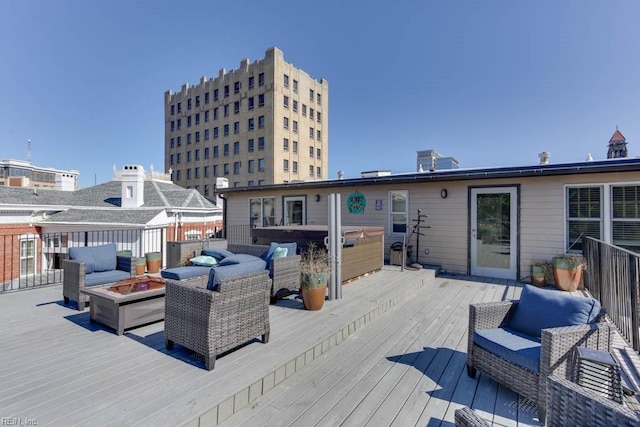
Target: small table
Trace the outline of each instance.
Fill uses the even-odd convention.
[[[90,287],[80,291],[90,296],[90,317],[92,322],[97,322],[115,329],[118,335],[122,335],[126,329],[158,321],[164,320],[165,292],[164,279],[146,276],[142,276],[105,285]]]

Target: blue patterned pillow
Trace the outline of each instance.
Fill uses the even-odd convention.
[[[214,265],[218,264],[218,260],[214,257],[213,256],[201,255],[190,259],[190,261],[192,265],[201,266],[205,266],[210,267]]]

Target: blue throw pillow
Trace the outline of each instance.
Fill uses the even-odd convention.
[[[233,253],[225,249],[217,248],[203,248],[200,255],[204,255],[211,256],[219,260],[221,260],[229,256],[233,255]]]
[[[218,264],[218,261],[214,256],[201,255],[190,259],[191,264],[197,266],[206,266],[210,267],[214,265]]]
[[[599,315],[601,308],[600,302],[592,298],[573,295],[557,290],[543,289],[529,285],[525,285],[518,305],[513,315],[509,325],[512,329],[533,337],[540,337],[542,329],[593,323]]]
[[[287,256],[292,256],[296,255],[297,249],[297,242],[283,243],[271,242],[269,249],[266,254],[264,258],[268,266],[270,266],[270,262],[273,257],[274,252],[279,248],[287,248]]]
[[[247,254],[236,254],[226,257],[218,263],[221,267],[222,266],[245,263],[249,262],[262,261],[259,257]]]

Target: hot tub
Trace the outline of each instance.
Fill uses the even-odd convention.
[[[381,269],[384,262],[384,227],[341,226],[341,233],[344,240],[342,251],[342,276],[343,284],[361,276]],[[251,229],[253,243],[267,245],[273,242],[296,242],[300,248],[306,248],[309,243],[313,242],[319,247],[324,247],[324,240],[328,233],[328,225],[298,225],[294,226],[262,227]]]

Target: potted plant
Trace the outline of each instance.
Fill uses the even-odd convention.
[[[530,279],[532,284],[539,287],[544,287],[547,283],[549,271],[550,270],[547,262],[535,260],[531,262],[530,269]]]
[[[307,310],[320,310],[323,306],[325,298],[330,270],[329,259],[327,251],[323,248],[319,248],[313,243],[308,245],[306,252],[302,254],[300,266],[301,270],[301,276],[300,291],[304,305]]]
[[[552,268],[555,285],[559,289],[565,291],[576,291],[580,284],[582,277],[582,272],[587,268],[586,261],[582,255],[576,254],[563,254],[552,257]]]

